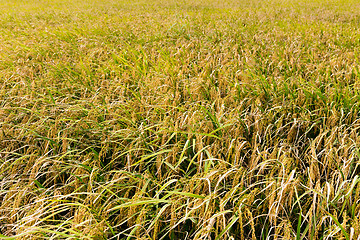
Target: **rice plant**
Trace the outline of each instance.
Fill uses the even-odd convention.
[[[254,0],[171,0],[137,1],[119,0],[51,0],[0,0],[0,239],[241,239],[342,239],[351,240],[360,238],[360,71],[359,64],[360,42],[360,2],[353,0],[310,1]]]

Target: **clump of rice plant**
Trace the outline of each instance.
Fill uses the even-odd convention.
[[[357,239],[360,235],[360,172],[359,62],[358,55],[360,48],[359,3],[353,0],[315,1],[235,0],[135,1],[96,0],[92,1],[43,1],[1,0],[0,33],[0,239],[287,239]]]

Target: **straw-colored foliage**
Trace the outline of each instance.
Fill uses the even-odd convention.
[[[353,0],[310,1],[304,0],[285,1],[279,0],[158,0],[152,1],[88,0],[0,0],[0,239],[299,239],[358,239],[360,232],[360,150],[360,64],[360,2]]]

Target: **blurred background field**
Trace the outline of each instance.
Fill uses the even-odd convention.
[[[0,239],[347,239],[357,239],[360,234],[359,170],[360,156],[360,74],[359,69],[360,25],[360,5],[358,1],[334,0],[330,1],[232,0],[175,1],[55,0],[0,0]]]

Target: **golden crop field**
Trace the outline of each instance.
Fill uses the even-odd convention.
[[[360,1],[353,0],[80,0],[0,0],[0,239],[154,239],[165,240],[188,239],[240,239],[352,240],[360,239],[360,83]]]

